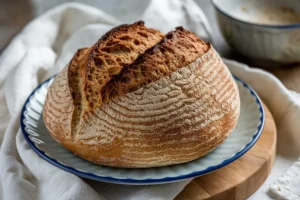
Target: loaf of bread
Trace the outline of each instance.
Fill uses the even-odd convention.
[[[137,22],[130,25],[121,25],[108,32],[92,47],[78,50],[70,62],[57,76],[49,88],[44,107],[43,117],[47,128],[55,140],[72,152],[82,158],[97,164],[116,167],[140,168],[147,167],[156,167],[187,162],[198,158],[213,150],[226,138],[236,125],[240,110],[240,100],[237,86],[229,71],[211,45],[200,40],[194,33],[179,27],[165,35],[157,30],[145,27],[143,22]]]

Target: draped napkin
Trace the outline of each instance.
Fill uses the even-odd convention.
[[[21,109],[27,97],[38,84],[60,71],[68,62],[78,48],[90,46],[111,28],[122,23],[121,19],[117,19],[96,8],[76,3],[67,3],[50,10],[28,24],[20,34],[16,36],[0,57],[0,140],[1,144],[0,155],[0,199],[23,199],[27,200],[38,199],[123,199],[172,199],[188,184],[190,180],[160,185],[148,186],[130,186],[104,183],[83,179],[53,166],[39,157],[28,145],[22,135],[19,122]],[[260,198],[269,196],[294,199],[300,198],[299,185],[299,160],[284,175],[285,171],[300,154],[300,138],[299,134],[300,126],[299,120],[300,116],[299,94],[287,90],[278,79],[263,70],[253,69],[234,61],[224,60],[231,71],[252,86],[269,107],[276,121],[279,135],[277,160],[271,175],[266,182],[252,198]],[[193,0],[152,0],[141,16],[136,20],[145,20],[146,26],[159,29],[164,32],[169,31],[180,25],[194,32],[206,41],[210,41],[211,29],[202,11]],[[276,176],[283,174],[280,178]]]

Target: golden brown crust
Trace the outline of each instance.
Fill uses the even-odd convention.
[[[103,103],[107,103],[113,99],[134,91],[169,74],[184,66],[188,65],[207,52],[209,48],[209,46],[193,33],[178,26],[175,31],[172,31],[167,34],[162,41],[144,53],[131,65],[125,68],[117,75],[112,78],[111,81],[102,88]]]
[[[110,81],[113,76],[119,74],[123,67],[129,65],[135,61],[139,55],[156,44],[162,39],[163,35],[162,33],[156,30],[144,27],[144,22],[140,21],[133,24],[127,25],[127,24],[119,26],[113,29],[100,38],[96,44],[89,48],[80,49],[71,60],[68,74],[69,76],[69,85],[74,101],[75,110],[72,119],[72,132],[78,132],[78,126],[81,122],[81,119],[85,118],[87,113],[102,105],[102,101],[101,90],[106,83]]]
[[[156,30],[144,27],[144,22],[140,21],[130,25],[122,25],[113,29],[106,34],[95,44],[84,69],[81,70],[86,70],[86,81],[84,91],[88,106],[93,109],[102,105],[102,101],[101,90],[113,76],[119,74],[123,67],[130,65],[137,59],[139,55],[144,53],[148,49],[158,43],[163,38],[163,34]]]
[[[183,163],[191,161],[201,157],[212,151],[224,141],[228,135],[224,133],[230,133],[235,125],[237,120],[235,116],[228,114],[218,121],[214,121],[202,130],[204,132],[208,132],[213,127],[218,127],[212,132],[209,133],[218,137],[213,137],[205,134],[201,134],[200,131],[189,134],[189,137],[198,137],[200,141],[195,141],[187,142],[186,144],[170,143],[160,148],[156,148],[157,152],[154,152],[150,155],[146,156],[141,153],[132,153],[132,154],[125,152],[128,147],[124,146],[122,141],[116,140],[111,144],[104,144],[100,145],[96,144],[90,144],[80,141],[63,140],[63,146],[74,153],[78,156],[93,163],[102,165],[116,167],[135,168],[159,167],[163,166]],[[166,134],[165,138],[161,137],[160,140],[168,141],[169,140],[183,140],[179,130],[177,137],[170,138],[169,134]],[[154,145],[158,143],[155,139],[154,133],[152,136],[148,136],[144,142],[148,140],[147,145]],[[152,152],[153,148],[149,147],[148,149],[136,146],[134,148],[136,152]],[[164,156],[160,151],[166,150],[164,149],[170,149]],[[122,158],[126,156],[133,159],[125,161]],[[153,162],[150,158],[157,158],[162,160]],[[188,151],[182,150],[186,148],[192,148]],[[205,140],[210,142],[200,142]],[[143,161],[148,159],[150,161]],[[152,140],[154,142],[148,142]]]
[[[82,48],[84,49],[79,49],[75,54],[71,60],[69,64],[68,73],[68,81],[71,95],[72,95],[73,102],[74,108],[75,108],[73,112],[71,125],[72,129],[72,133],[77,131],[77,125],[76,125],[80,120],[81,114],[83,110],[82,101],[82,93],[83,85],[82,80],[83,82],[82,76],[80,73],[80,68],[83,62],[83,60],[87,60],[88,54],[90,50],[89,48]]]
[[[50,132],[53,137],[59,142],[67,140],[72,140],[72,116],[74,112],[75,108],[68,81],[69,80],[68,75],[68,70],[69,66],[66,66],[55,78],[55,79],[49,88],[43,109],[43,117],[45,124],[47,128]]]
[[[202,41],[194,34],[180,27],[166,35],[164,39],[160,40],[162,34],[157,31],[145,28],[142,23],[120,27],[112,31],[101,39],[92,47],[79,50],[68,65],[55,79],[48,92],[44,108],[44,119],[46,126],[53,137],[66,148],[85,159],[98,164],[117,167],[154,167],[187,162],[205,155],[221,143],[236,125],[239,114],[239,96],[237,87],[230,73],[212,46]],[[130,46],[141,30],[151,32],[148,38],[138,38],[147,45],[141,47],[136,45],[129,53],[117,46],[117,50],[107,53],[105,49],[116,44],[108,45],[112,41],[119,41],[130,49]],[[96,59],[111,59],[124,58],[123,62],[109,64],[104,60],[100,66],[95,64]],[[128,36],[129,32],[132,39],[120,40],[124,35]],[[88,75],[95,76],[90,81]],[[93,95],[92,100],[88,95]]]

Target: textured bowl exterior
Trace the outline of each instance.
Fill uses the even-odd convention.
[[[53,77],[39,86],[28,98],[24,105],[21,115],[21,128],[25,138],[29,144],[37,154],[50,163],[62,169],[83,177],[100,181],[124,184],[134,184],[138,185],[153,184],[159,184],[183,180],[199,176],[211,172],[228,164],[239,158],[253,146],[259,137],[263,128],[264,122],[264,111],[260,100],[256,93],[248,86],[237,78],[235,79],[239,89],[241,104],[241,111],[237,125],[228,138],[219,146],[214,150],[205,156],[187,163],[169,166],[155,168],[133,169],[107,167],[93,164],[78,157],[64,148],[51,137],[43,121],[43,107],[48,89],[53,79]]]
[[[275,63],[282,64],[287,64],[300,62],[300,26],[269,26],[260,25],[244,22],[229,16],[220,10],[216,6],[216,12],[219,26],[224,37],[229,44],[244,56],[249,58],[257,62],[262,62],[262,64],[271,64]]]

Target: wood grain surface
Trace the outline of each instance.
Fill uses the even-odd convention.
[[[276,128],[273,118],[268,108],[264,105],[266,116],[265,125],[261,136],[255,145],[244,155],[239,159],[228,165],[218,170],[206,175],[196,178],[188,184],[185,188],[176,198],[176,200],[204,200],[202,199],[211,200],[240,200],[245,199],[253,194],[263,183],[269,174],[271,170],[276,154],[276,139],[277,135]]]

